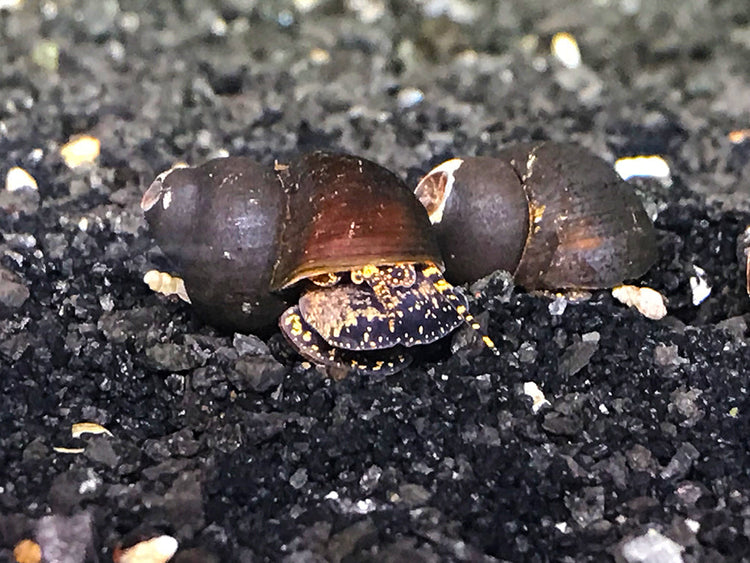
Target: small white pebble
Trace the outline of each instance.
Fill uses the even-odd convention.
[[[219,37],[223,37],[226,35],[228,27],[227,23],[222,17],[218,17],[212,21],[210,29],[212,35]]]
[[[85,448],[79,448],[59,447],[55,447],[51,448],[57,453],[74,454],[80,454],[85,452]]]
[[[356,502],[353,508],[355,513],[363,514],[367,514],[377,509],[377,506],[373,500],[368,498]]]
[[[185,302],[191,303],[185,287],[184,282],[181,277],[172,276],[167,273],[156,270],[150,270],[144,276],[143,280],[149,287],[153,291],[166,295],[176,295]]]
[[[621,285],[612,289],[612,294],[615,299],[628,306],[634,307],[643,315],[648,318],[655,320],[660,320],[667,314],[667,310],[664,297],[657,291],[651,288],[628,285]]]
[[[107,312],[111,312],[114,308],[115,304],[113,299],[110,294],[106,294],[99,298],[99,303],[103,310]]]
[[[73,438],[78,438],[84,434],[91,434],[98,435],[103,434],[112,437],[113,435],[109,430],[97,423],[89,422],[74,423],[71,428],[71,433]]]
[[[708,283],[706,273],[700,266],[692,265],[696,275],[691,277],[689,281],[692,294],[692,302],[694,306],[698,306],[710,295],[712,288]]]
[[[178,549],[178,543],[176,539],[167,535],[163,535],[147,540],[143,541],[119,553],[118,563],[165,563],[171,559]]]
[[[42,160],[44,153],[42,149],[40,148],[36,148],[31,150],[28,157],[34,163],[38,164]]]
[[[50,21],[56,18],[58,14],[59,9],[56,2],[52,0],[46,0],[41,2],[40,11],[41,15],[47,20]]]
[[[35,178],[28,173],[25,169],[18,167],[11,167],[6,176],[5,189],[8,191],[13,192],[18,191],[23,189],[38,190],[38,186]]]
[[[306,13],[316,8],[319,4],[321,0],[294,0],[295,7],[298,11],[302,13]]]
[[[700,523],[695,520],[689,518],[685,520],[685,523],[689,530],[694,533],[695,533],[696,535],[700,528]]]
[[[139,14],[135,12],[125,12],[121,15],[119,23],[121,28],[128,33],[132,33],[136,32],[139,28],[141,23]]]
[[[8,10],[8,11],[20,8],[23,4],[23,0],[0,0],[0,10]]]
[[[684,548],[680,545],[651,527],[647,533],[629,540],[622,544],[622,555],[627,563],[645,563],[649,562],[670,563],[682,563],[683,559],[681,554]]]
[[[118,41],[113,41],[107,42],[107,52],[111,59],[118,62],[122,62],[126,58],[127,53],[123,44]]]
[[[579,67],[581,63],[581,54],[576,39],[570,33],[564,32],[558,32],[553,37],[551,43],[551,50],[553,55],[567,68],[573,69]]]
[[[80,482],[77,490],[79,495],[84,495],[95,492],[102,484],[101,480],[94,472],[88,473],[88,478]]]
[[[593,331],[582,334],[581,338],[582,342],[591,342],[598,343],[600,340],[600,333],[596,331]]]
[[[414,88],[404,88],[398,93],[397,102],[400,109],[408,109],[420,103],[424,98],[424,93],[420,89]]]
[[[550,302],[548,306],[549,313],[553,316],[559,316],[563,314],[567,307],[568,301],[564,296],[560,295],[555,297],[555,299]]]
[[[643,156],[627,157],[621,158],[616,161],[614,166],[615,170],[624,181],[634,177],[651,177],[666,181],[671,180],[671,171],[669,165],[661,156],[653,155],[649,156]]]
[[[72,139],[60,149],[60,153],[67,166],[74,168],[87,164],[93,163],[99,155],[100,151],[100,140],[91,136],[81,136]]]
[[[523,389],[524,394],[532,398],[532,412],[536,413],[544,406],[550,404],[539,387],[534,381],[524,382]]]
[[[385,4],[383,0],[346,0],[346,6],[348,10],[355,13],[360,21],[366,24],[370,24],[375,22],[383,16],[385,12]]]
[[[562,533],[568,533],[569,529],[569,527],[567,523],[563,521],[555,524],[555,528],[559,530]]]
[[[202,129],[197,132],[195,139],[196,145],[202,148],[207,149],[211,147],[212,143],[212,136],[210,131],[206,129]]]
[[[317,65],[321,65],[329,62],[331,57],[329,51],[321,48],[313,48],[309,51],[308,55],[311,62]]]
[[[466,49],[456,55],[455,60],[459,63],[466,66],[473,65],[477,63],[479,59],[479,56],[476,50],[470,49]],[[510,72],[507,68],[508,72]]]

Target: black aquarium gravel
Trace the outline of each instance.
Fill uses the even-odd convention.
[[[454,0],[232,0],[165,2],[134,0],[0,0],[0,179],[8,178],[0,202],[0,559],[14,561],[13,548],[24,538],[40,544],[46,562],[110,561],[137,541],[168,534],[180,543],[173,561],[554,561],[681,562],[750,560],[750,426],[748,320],[750,310],[740,238],[750,221],[750,11],[745,0],[662,2],[615,0],[482,1]],[[667,297],[668,316],[652,321],[600,290],[581,302],[522,292],[499,273],[472,286],[472,307],[501,351],[494,357],[467,330],[425,350],[405,372],[390,376],[353,376],[337,382],[294,356],[279,335],[225,335],[206,325],[181,300],[152,292],[142,281],[146,271],[170,269],[147,232],[138,201],[155,175],[180,160],[195,164],[222,154],[247,155],[267,164],[316,147],[372,158],[414,185],[429,168],[454,155],[491,154],[510,142],[546,140],[576,142],[612,163],[623,157],[660,155],[671,177],[632,179],[658,227],[660,259],[640,283]],[[80,134],[99,140],[101,151],[93,163],[69,167],[60,149]],[[550,47],[564,41],[568,32],[581,50],[580,64]],[[82,421],[100,424],[108,433],[70,433]]]

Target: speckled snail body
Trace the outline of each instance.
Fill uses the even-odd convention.
[[[619,177],[608,163],[577,145],[546,142],[534,144],[518,144],[498,152],[492,157],[457,158],[444,162],[426,174],[414,192],[429,212],[446,267],[445,278],[454,283],[473,281],[499,268],[511,272],[516,282],[527,289],[592,288],[610,287],[640,276],[653,264],[657,255],[654,228],[633,188]]]
[[[390,373],[404,367],[410,358],[403,348],[429,343],[445,336],[464,321],[471,321],[465,296],[441,278],[442,261],[426,212],[405,184],[389,171],[371,161],[347,155],[315,152],[269,170],[244,157],[217,159],[195,168],[180,168],[160,174],[144,194],[142,206],[153,235],[184,280],[187,292],[198,312],[211,323],[229,330],[259,330],[279,318],[279,327],[293,346],[304,356],[319,364]]]

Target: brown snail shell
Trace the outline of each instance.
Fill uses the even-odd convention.
[[[283,232],[278,261],[271,284],[275,290],[287,287],[303,279],[331,272],[347,271],[367,264],[384,265],[405,262],[434,264],[442,268],[442,259],[427,216],[416,199],[400,179],[386,169],[369,160],[349,155],[315,152],[295,160],[280,175],[289,195],[289,204]]]
[[[430,214],[446,266],[445,276],[454,283],[472,281],[499,269],[510,271],[518,283],[528,289],[593,288],[610,287],[644,274],[657,258],[655,231],[652,223],[632,187],[620,179],[609,164],[575,144],[547,143],[521,144],[499,151],[495,157],[475,157],[452,159],[436,167],[421,180],[415,192]]]

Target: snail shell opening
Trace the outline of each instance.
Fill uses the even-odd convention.
[[[457,158],[446,161],[435,168],[421,180],[415,190],[415,194],[427,211],[432,224],[441,223],[445,206],[447,201],[451,195],[455,181],[455,173],[463,163],[463,160]]]

